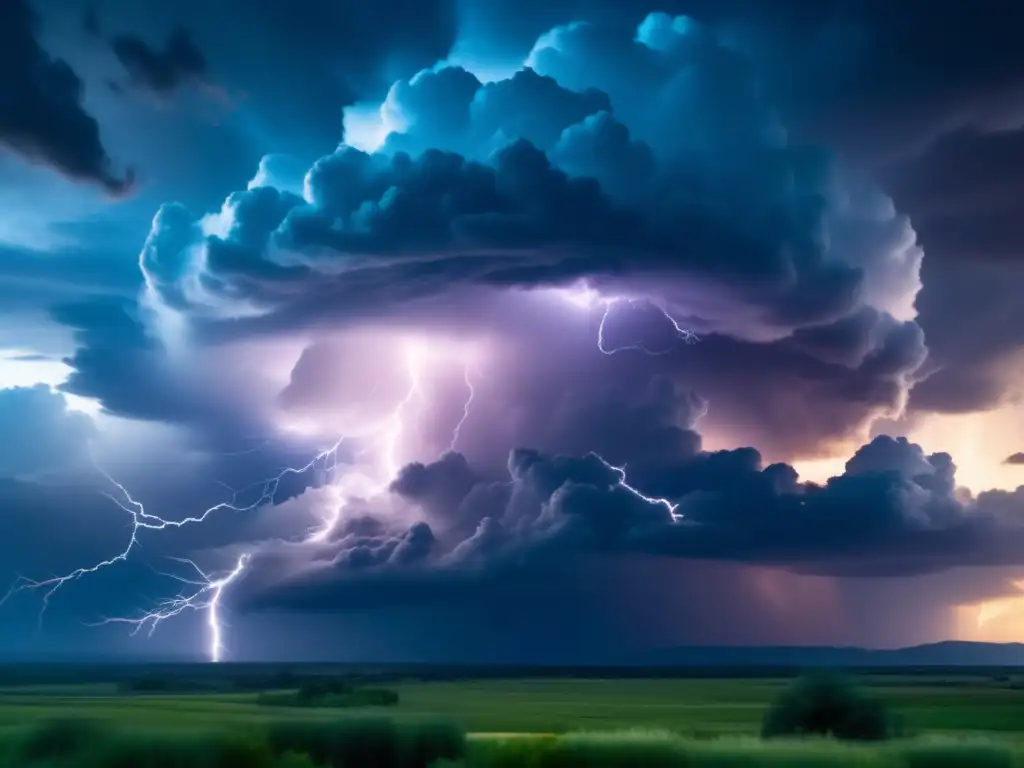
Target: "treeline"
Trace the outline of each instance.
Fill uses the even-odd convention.
[[[298,691],[280,691],[260,693],[256,699],[256,703],[263,706],[286,707],[342,708],[373,707],[383,707],[394,706],[399,703],[399,692],[390,689],[369,687],[359,688],[344,686],[318,685],[310,685],[301,687]]]
[[[405,681],[454,682],[465,680],[552,678],[575,679],[723,679],[796,678],[806,669],[792,666],[597,666],[567,667],[553,666],[447,665],[267,664],[254,663],[190,664],[26,664],[0,665],[0,688],[35,685],[112,683],[130,691],[260,691],[301,686],[303,680],[326,677],[343,677],[363,685],[387,685]],[[866,667],[843,669],[847,675],[873,677],[872,684],[885,684],[886,677],[904,685],[908,677],[928,678],[929,684],[965,685],[968,680],[988,680],[997,684],[1016,686],[1020,677],[1020,668],[992,667]]]
[[[187,692],[206,693],[285,691],[294,691],[302,694],[304,698],[315,698],[330,695],[349,694],[376,680],[359,675],[297,674],[287,670],[263,674],[248,674],[218,677],[192,677],[149,674],[120,681],[118,687],[124,693],[183,693]]]

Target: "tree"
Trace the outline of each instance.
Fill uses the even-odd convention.
[[[865,696],[847,680],[833,674],[817,673],[799,679],[779,696],[765,715],[762,727],[762,737],[767,738],[793,736],[829,736],[844,740],[876,741],[888,738],[891,733],[890,720],[884,704],[879,700]]]

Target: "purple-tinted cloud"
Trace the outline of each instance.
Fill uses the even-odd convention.
[[[668,557],[728,560],[784,567],[798,572],[850,576],[910,575],[966,565],[1019,564],[1023,534],[1020,493],[988,492],[967,502],[956,491],[954,466],[948,454],[928,454],[906,440],[881,437],[860,449],[848,462],[845,473],[822,486],[801,483],[792,467],[780,464],[765,467],[754,449],[698,453],[645,475],[646,484],[676,501],[683,518],[674,522],[663,506],[643,501],[619,485],[619,475],[596,457],[553,456],[525,449],[512,452],[502,494],[487,490],[476,529],[462,540],[437,539],[423,522],[397,529],[382,521],[374,535],[340,532],[311,564],[302,550],[279,550],[275,557],[255,566],[253,580],[240,598],[249,609],[285,608],[334,610],[369,603],[444,599],[448,589],[474,589],[536,569],[555,574],[592,552],[611,556],[638,553]],[[447,494],[449,515],[465,515],[467,502],[480,500],[475,487],[467,491],[466,471],[450,471],[458,462],[450,454],[437,464],[409,467],[392,489],[437,514],[436,499]]]

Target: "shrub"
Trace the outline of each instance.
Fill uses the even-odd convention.
[[[907,768],[1012,768],[1015,764],[1014,753],[1006,746],[981,743],[940,743],[910,745],[901,751],[901,764]]]
[[[31,727],[16,736],[11,747],[13,762],[31,762],[64,759],[89,749],[108,735],[108,730],[101,721],[83,718],[59,718],[41,722]]]
[[[278,757],[274,763],[274,768],[318,768],[309,756],[303,753],[293,752],[286,752]]]
[[[73,766],[77,768],[250,768],[270,768],[273,757],[265,741],[257,735],[240,732],[203,733],[199,732],[180,733],[133,731],[120,730],[105,722],[83,719],[63,719],[44,722],[30,728],[16,737],[5,755],[7,766]]]
[[[647,768],[903,768],[901,764],[891,762],[887,755],[875,749],[842,745],[834,742],[768,742],[752,739],[723,739],[699,742],[666,732],[652,731],[630,731],[603,733],[578,733],[555,737],[478,741],[473,742],[467,759],[459,765],[463,768],[620,768],[625,765]]]
[[[353,768],[366,765],[382,768],[425,768],[438,759],[456,759],[464,755],[465,737],[461,730],[450,724],[423,722],[398,723],[389,719],[365,718],[352,718],[332,721],[305,721],[285,720],[268,723],[267,735],[271,751],[278,756],[290,751],[308,754],[315,764],[340,768]]]
[[[762,726],[762,737],[767,738],[783,736],[832,736],[838,739],[872,741],[887,739],[892,730],[886,709],[882,701],[864,696],[848,681],[831,674],[816,674],[802,678],[782,693],[766,713]]]

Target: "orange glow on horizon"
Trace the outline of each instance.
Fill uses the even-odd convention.
[[[1019,642],[1024,641],[1024,580],[1012,581],[1012,587],[1017,593],[968,605],[955,606],[954,611],[956,638],[961,640],[1002,643]]]

